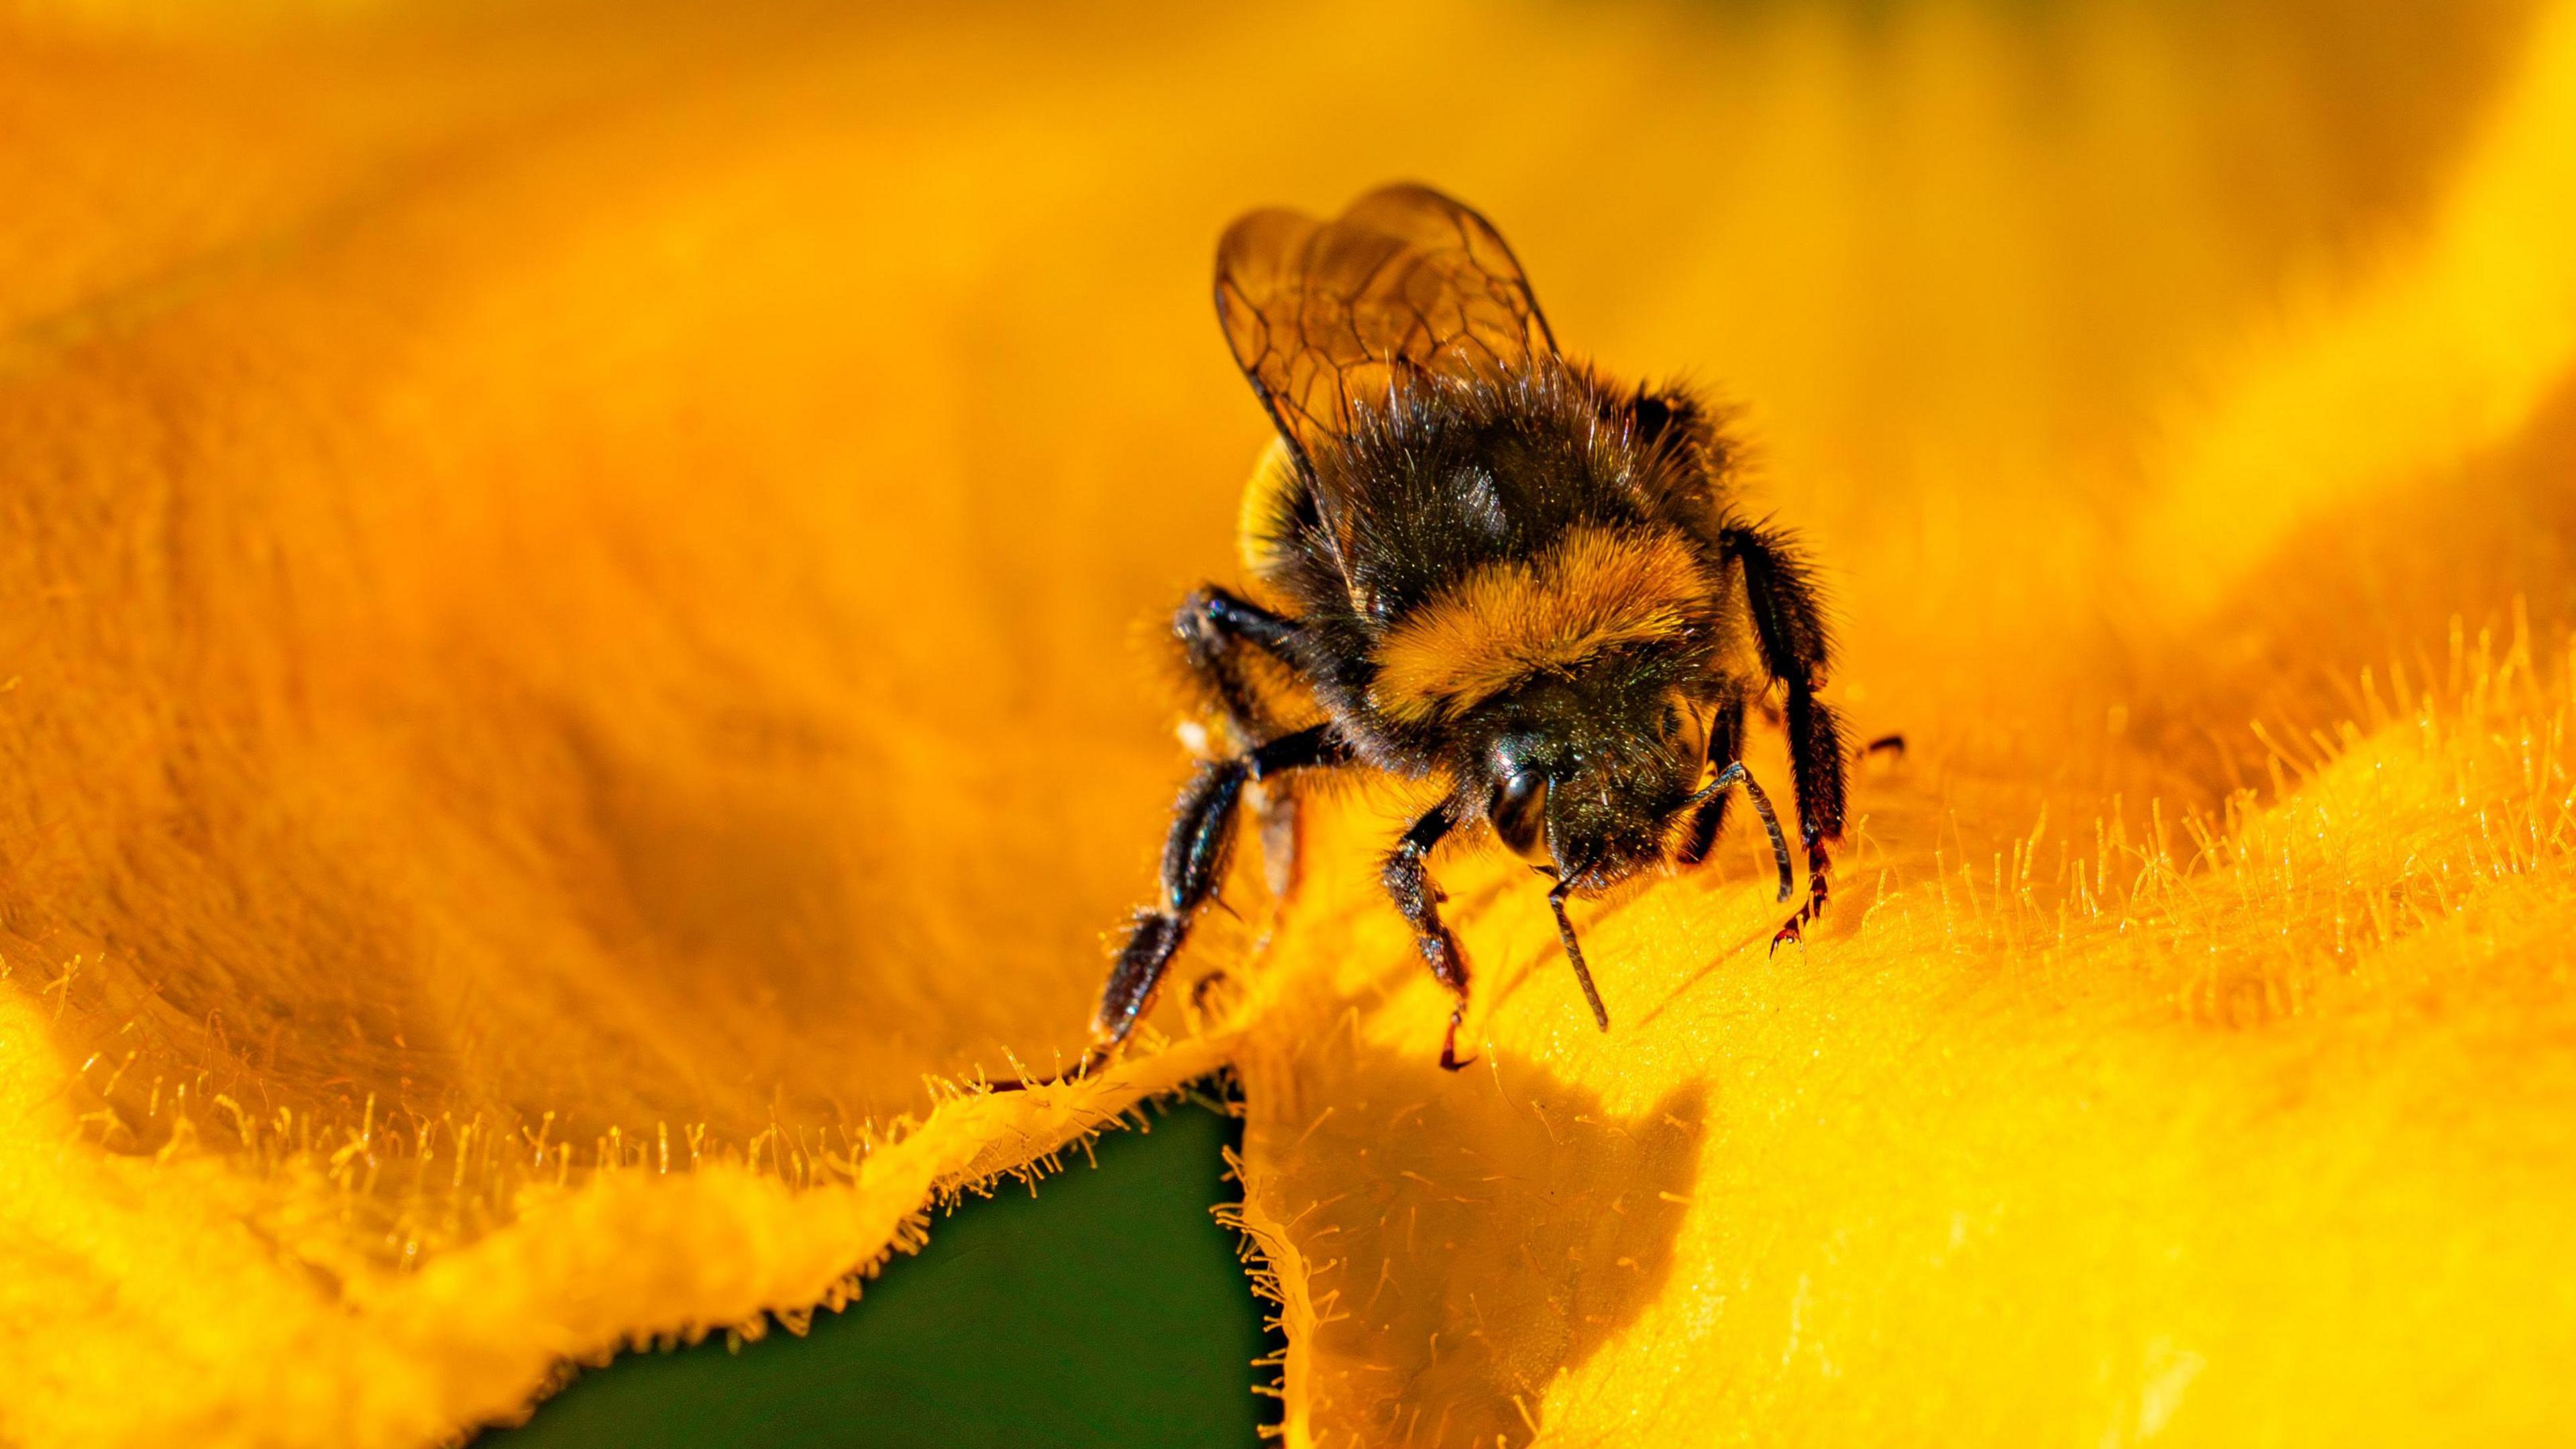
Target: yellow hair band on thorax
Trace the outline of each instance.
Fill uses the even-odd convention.
[[[1603,649],[1669,637],[1707,613],[1714,591],[1707,569],[1683,538],[1667,530],[1628,530],[1590,526],[1574,528],[1535,560],[1491,563],[1408,613],[1374,651],[1378,672],[1371,699],[1383,712],[1407,722],[1455,715],[1536,672],[1565,668]]]

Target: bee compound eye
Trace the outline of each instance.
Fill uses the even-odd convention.
[[[1541,865],[1550,863],[1545,838],[1546,778],[1535,771],[1514,771],[1498,779],[1487,807],[1488,818],[1505,845],[1524,860]]]

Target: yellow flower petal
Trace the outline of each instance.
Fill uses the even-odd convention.
[[[1277,1264],[1288,1324],[1291,1444],[2076,1442],[2529,1441],[2565,1431],[2552,1384],[2576,1341],[2563,1222],[2576,1213],[2576,1074],[2559,1066],[2575,1015],[2558,944],[2576,924],[2576,800],[2566,637],[2569,409],[2576,345],[2576,212],[2563,117],[2576,96],[2576,11],[2546,23],[2419,254],[2277,349],[2127,496],[2091,477],[2099,506],[2162,530],[2100,549],[2045,507],[2015,518],[1986,503],[1933,561],[1903,531],[1852,524],[1834,560],[1865,599],[1918,587],[1942,606],[1853,610],[1850,680],[1862,723],[1914,737],[1905,766],[1863,771],[1864,827],[1826,931],[1766,955],[1778,912],[1756,853],[1576,918],[1614,1023],[1597,1035],[1524,868],[1466,857],[1436,869],[1477,972],[1476,1065],[1451,1078],[1434,1065],[1446,1005],[1364,867],[1395,825],[1352,809],[1313,822],[1310,876],[1265,961],[1270,1002],[1245,1045],[1247,1220]],[[1902,520],[2013,487],[1952,472],[1973,441],[1951,428],[1916,473],[1874,480],[1865,507]],[[2449,630],[2449,656],[2386,653],[2442,640],[2447,609],[2503,609],[2516,588],[2544,590],[2554,609],[2541,636]],[[2122,647],[2085,643],[2085,616],[2114,606]],[[1937,33],[1917,58],[1931,69],[1974,64]]]
[[[2329,8],[2267,20],[2101,6],[2047,21],[1938,3],[1886,12],[1421,7],[1021,27],[776,10],[262,6],[225,14],[68,3],[17,9],[1,33],[0,606],[0,1440],[38,1444],[422,1444],[522,1407],[565,1359],[838,1301],[938,1192],[1036,1162],[1129,1103],[1239,1057],[1251,1097],[1247,1208],[1289,1306],[1289,1436],[1298,1442],[2540,1437],[2553,1423],[2568,1192],[2558,665],[2476,637],[2516,584],[2563,583],[2566,314],[2568,21]],[[1401,173],[1452,186],[1505,225],[1568,341],[1625,373],[1691,369],[1749,405],[1763,492],[1833,566],[1850,643],[1841,701],[1918,749],[1866,781],[1842,899],[1806,950],[1762,955],[1773,917],[1745,860],[1579,912],[1615,1023],[1594,1034],[1517,868],[1443,863],[1480,983],[1473,1070],[1435,1071],[1440,1003],[1367,878],[1383,827],[1360,802],[1313,802],[1298,897],[1205,926],[1191,972],[1258,959],[1232,1023],[1070,1091],[968,1099],[926,1084],[1077,1051],[1107,929],[1140,894],[1176,769],[1129,633],[1220,560],[1260,423],[1204,312],[1207,245],[1229,215],[1273,199],[1319,207]],[[2462,610],[2456,662],[2386,657]],[[2247,348],[2289,278],[2319,299]],[[2329,765],[2303,729],[2359,720]]]

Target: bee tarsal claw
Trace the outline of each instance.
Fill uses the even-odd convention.
[[[1456,1053],[1456,1037],[1461,1022],[1454,1015],[1446,1030],[1439,1060],[1440,1067],[1445,1071],[1456,1072],[1472,1064],[1477,1059],[1473,1057],[1459,1058]]]

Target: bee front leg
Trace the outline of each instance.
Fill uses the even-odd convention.
[[[1675,856],[1682,865],[1698,865],[1713,848],[1722,831],[1731,794],[1724,790],[1711,795],[1691,816]],[[1707,759],[1721,765],[1740,760],[1747,708],[1745,700],[1739,696],[1719,706],[1710,724]]]
[[[1094,1048],[1079,1071],[1089,1071],[1125,1040],[1151,1004],[1198,911],[1214,897],[1231,852],[1235,823],[1245,784],[1291,770],[1347,763],[1347,747],[1320,725],[1275,739],[1247,755],[1203,764],[1178,801],[1161,860],[1162,898],[1159,907],[1139,912],[1116,959],[1093,1020]]]
[[[1434,976],[1455,998],[1440,1056],[1440,1067],[1453,1072],[1472,1062],[1456,1056],[1456,1035],[1464,1019],[1469,997],[1469,972],[1462,946],[1439,916],[1438,905],[1445,897],[1428,875],[1426,864],[1429,853],[1457,823],[1457,803],[1451,799],[1432,809],[1411,826],[1385,861],[1381,881],[1400,912],[1414,928],[1417,946]]]

